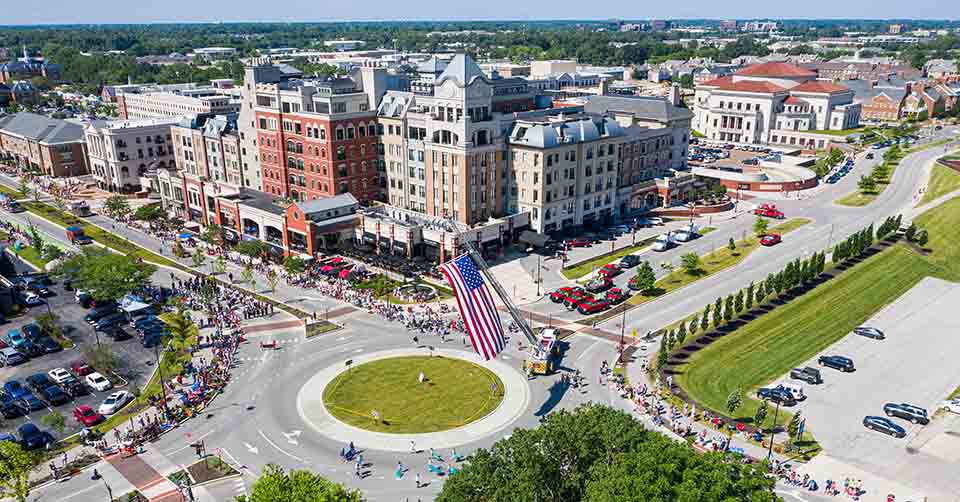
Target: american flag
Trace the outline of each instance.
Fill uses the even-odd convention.
[[[440,267],[454,291],[458,306],[475,352],[486,360],[493,358],[504,349],[506,344],[502,325],[492,297],[473,259],[467,254],[463,254]]]

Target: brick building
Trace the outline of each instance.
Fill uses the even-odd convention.
[[[83,175],[89,173],[84,146],[84,133],[82,125],[25,112],[0,117],[0,158],[13,161],[18,167],[32,169],[47,176],[58,177],[66,177]]]

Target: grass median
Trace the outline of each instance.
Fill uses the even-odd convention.
[[[902,160],[908,155],[940,146],[953,141],[953,137],[939,141],[915,147],[901,151],[901,153],[890,158],[885,157],[884,164],[887,168],[887,175],[876,179],[876,188],[869,190],[862,189],[848,194],[835,200],[835,204],[851,207],[860,207],[865,206],[873,202],[876,198],[880,196],[892,180],[895,172]]]
[[[936,164],[933,169],[926,191],[920,202],[921,206],[953,191],[960,189],[960,172],[940,164]]]
[[[573,264],[562,269],[561,273],[566,279],[575,280],[583,277],[587,275],[609,263],[618,261],[627,255],[632,254],[651,244],[657,237],[651,237],[626,247],[586,260]],[[605,244],[601,243],[595,246],[602,246]]]
[[[753,390],[776,379],[849,334],[853,328],[867,320],[928,276],[954,281],[960,280],[960,246],[953,242],[955,230],[960,224],[960,199],[955,199],[917,218],[916,223],[930,232],[929,248],[934,252],[924,257],[906,244],[898,244],[869,258],[835,278],[777,308],[692,354],[685,364],[678,368],[677,382],[695,401],[713,410],[725,412],[727,396],[740,386],[748,397],[736,414],[744,421],[750,422],[760,402],[753,397]]]

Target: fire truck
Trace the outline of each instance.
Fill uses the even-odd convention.
[[[769,218],[782,219],[785,217],[784,213],[777,208],[776,205],[766,203],[755,209],[754,208],[753,214]]]
[[[559,355],[559,351],[557,335],[557,330],[550,328],[544,328],[540,333],[537,340],[537,345],[531,349],[529,358],[524,361],[523,366],[524,370],[530,370],[532,373],[546,375],[554,372],[558,365]]]

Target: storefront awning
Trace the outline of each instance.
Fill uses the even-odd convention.
[[[525,243],[529,244],[536,247],[543,247],[546,243],[550,239],[546,236],[530,230],[524,230],[519,237],[519,241]]]

